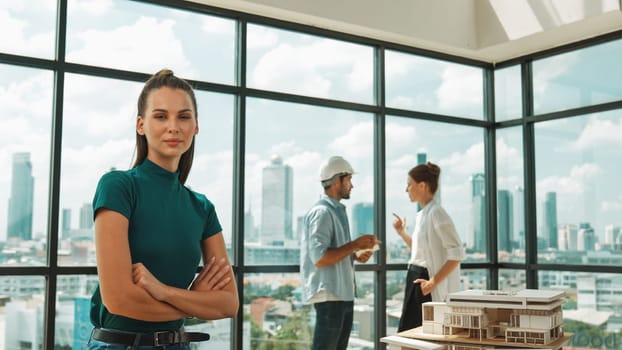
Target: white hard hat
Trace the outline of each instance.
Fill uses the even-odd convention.
[[[337,156],[333,156],[328,159],[328,161],[322,165],[320,173],[320,180],[324,181],[332,179],[335,175],[340,174],[354,174],[354,171],[352,167],[343,157]]]

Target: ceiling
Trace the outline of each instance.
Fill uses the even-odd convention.
[[[493,63],[499,62],[612,32],[622,30],[621,0],[190,0],[195,2],[347,33]]]

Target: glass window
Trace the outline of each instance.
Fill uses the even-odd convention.
[[[359,222],[368,225],[370,218],[367,211],[362,211],[355,217],[352,210],[360,203],[373,206],[373,115],[348,111],[256,99],[247,99],[245,189],[245,257],[247,265],[280,264],[300,264],[300,241],[303,216],[318,200],[323,193],[319,177],[320,165],[332,155],[340,155],[350,162],[355,172],[352,179],[353,187],[350,199],[341,201],[347,208],[352,236],[355,237],[353,225]]]
[[[488,283],[489,275],[489,271],[485,269],[461,269],[461,286],[460,290],[477,289],[490,289],[490,285]]]
[[[93,216],[92,201],[98,181],[103,174],[113,169],[124,170],[131,168],[135,146],[136,102],[143,84],[110,79],[71,74],[66,74],[65,84],[63,123],[59,232],[59,265],[95,265],[95,251],[93,239]]]
[[[619,335],[621,325],[619,311],[622,306],[622,275],[618,274],[577,272],[569,271],[539,271],[539,289],[549,289],[562,290],[566,293],[567,301],[563,304],[564,332],[573,334],[568,346],[590,349],[605,349],[609,350],[618,349],[622,346],[622,340]]]
[[[391,335],[397,333],[401,316],[405,290],[405,282],[407,273],[406,269],[401,271],[387,271],[386,278],[386,327],[387,325],[386,334]]]
[[[248,24],[247,83],[249,87],[331,99],[344,100],[369,104],[373,103],[373,48],[349,43],[324,37],[320,37],[263,26]]]
[[[522,126],[498,129],[496,133],[497,177],[497,229],[498,257],[500,262],[525,262],[525,224],[523,164],[523,147]]]
[[[498,290],[511,291],[516,291],[526,289],[526,275],[525,270],[511,269],[500,269],[498,277],[499,282]]]
[[[374,295],[375,297],[374,289],[376,284],[375,273],[359,271],[355,273],[356,291],[356,296],[354,303],[353,323],[348,345],[348,349],[355,350],[361,349],[366,350],[374,349],[374,344],[376,339],[375,328],[375,323],[376,311],[383,312],[374,307]]]
[[[513,119],[520,118],[522,117],[522,95],[521,72],[521,65],[495,70],[494,74],[495,84],[495,118],[497,122]]]
[[[34,0],[29,2],[13,1],[0,1],[0,31],[2,34],[2,40],[0,40],[0,51],[5,53],[46,58],[53,58],[55,53],[56,33],[55,35],[56,23],[57,1],[41,0]]]
[[[235,21],[137,2],[116,0],[95,2],[82,0],[69,0],[68,5],[67,44],[66,60],[71,62],[141,72],[151,74],[163,68],[170,68],[181,77],[232,84],[234,80],[235,46]]]
[[[386,145],[386,186],[387,220],[386,224],[387,236],[387,261],[406,263],[410,258],[410,252],[393,227],[393,213],[406,218],[407,232],[413,232],[416,214],[418,210],[417,204],[411,203],[405,190],[409,170],[418,164],[429,161],[438,165],[441,169],[437,198],[453,220],[459,235],[467,251],[466,261],[479,261],[486,260],[485,189],[483,129],[474,127],[427,121],[398,117],[388,117],[385,130],[385,139],[390,140]]]
[[[533,78],[534,110],[535,114],[539,114],[609,102],[622,99],[622,85],[618,82],[622,81],[622,68],[619,63],[619,58],[622,53],[622,39],[608,43],[597,45],[544,59],[533,62]]]
[[[3,110],[2,122],[3,126],[0,130],[0,163],[5,170],[0,173],[0,265],[43,265],[47,264],[48,206],[50,167],[50,155],[52,116],[52,96],[53,76],[52,72],[0,64],[0,104]]]
[[[385,61],[386,87],[386,106],[438,114],[443,114],[478,119],[483,119],[483,70],[478,68],[387,50]]]
[[[199,192],[205,194],[214,205],[222,227],[230,258],[233,258],[231,254],[232,225],[233,165],[233,131],[234,101],[233,96],[229,95],[199,91],[195,91],[198,106],[199,132],[195,139],[195,152],[193,164],[186,185]]]
[[[46,281],[43,276],[9,276],[0,276],[0,302],[2,306],[0,309],[0,340],[1,338],[0,349],[43,349],[43,326],[44,314],[46,307],[45,299]]]
[[[263,273],[245,275],[243,303],[244,314],[243,331],[243,349],[259,350],[264,349],[310,349],[315,321],[315,312],[312,306],[308,304],[302,305],[300,285],[300,275],[296,273],[275,274]]]
[[[615,245],[619,242],[622,212],[622,190],[619,184],[620,164],[622,145],[622,121],[619,110],[539,123],[535,124],[536,176],[537,185],[536,190],[538,222],[538,261],[563,264],[601,265],[622,266],[622,257]]]
[[[97,275],[63,275],[58,277],[56,307],[55,332],[55,344],[58,349],[86,349],[93,327],[90,320],[90,308],[91,296],[97,286],[98,280]]]

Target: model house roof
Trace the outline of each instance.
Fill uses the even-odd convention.
[[[448,294],[447,306],[479,307],[520,309],[541,310],[551,310],[561,305],[565,302],[565,292],[561,291],[549,290],[526,289],[518,291],[473,290],[467,290]]]

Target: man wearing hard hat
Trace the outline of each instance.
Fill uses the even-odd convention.
[[[354,270],[354,260],[365,262],[371,257],[379,242],[374,235],[370,234],[361,236],[355,240],[351,239],[348,220],[345,206],[340,203],[341,199],[349,199],[353,186],[351,180],[354,172],[352,166],[341,156],[333,156],[321,167],[320,178],[324,193],[319,201],[309,210],[304,219],[301,243],[301,272],[303,283],[303,301],[314,305],[316,313],[316,321],[313,339],[312,350],[346,350],[353,321],[353,308],[355,293]]]

